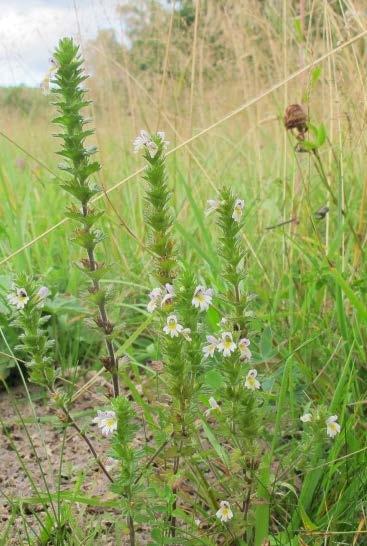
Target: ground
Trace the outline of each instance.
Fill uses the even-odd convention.
[[[0,390],[0,413],[3,424],[0,435],[0,529],[4,530],[12,517],[12,501],[30,498],[34,493],[27,471],[40,492],[46,492],[46,483],[51,492],[57,490],[57,482],[60,469],[60,457],[63,448],[63,461],[61,475],[61,489],[72,491],[83,475],[83,483],[80,492],[91,497],[98,496],[108,500],[111,496],[107,480],[91,456],[85,443],[73,429],[68,428],[65,437],[56,417],[52,412],[49,400],[37,389],[30,387],[30,394],[34,402],[38,420],[35,425],[33,410],[23,386],[17,385],[10,393]],[[124,537],[126,530],[123,521],[120,529],[113,529],[113,522],[117,519],[112,510],[79,504],[77,513],[72,515],[79,521],[83,521],[84,533],[98,528],[98,533],[92,544],[111,546],[117,544],[128,544]],[[105,459],[109,441],[101,436],[94,425],[89,425],[92,421],[96,407],[103,405],[103,395],[101,387],[98,392],[87,392],[78,399],[73,408],[73,415],[82,416],[80,421],[87,431],[100,456]],[[45,516],[42,505],[23,502],[20,510],[13,507],[14,519],[6,546],[27,544],[23,521],[23,517],[36,528],[38,519],[43,520]],[[28,434],[25,434],[22,420],[27,423]],[[27,469],[22,468],[22,462]]]

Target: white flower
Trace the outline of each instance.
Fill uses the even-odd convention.
[[[151,137],[149,133],[145,130],[141,130],[139,134],[135,139],[133,143],[134,152],[136,153],[143,149],[147,149],[151,158],[154,158],[158,150],[158,146]],[[160,131],[155,134],[161,140],[164,150],[168,146],[169,142],[165,140],[165,132]]]
[[[222,327],[222,328],[226,325],[228,321],[227,318],[223,317],[218,324],[218,326]]]
[[[256,379],[257,375],[257,370],[255,369],[250,369],[246,377],[245,383],[245,387],[251,390],[255,391],[256,389],[260,389],[260,382]]]
[[[300,420],[304,423],[311,422],[312,420],[312,414],[310,413],[306,413],[300,417]]]
[[[238,347],[240,351],[241,355],[240,356],[241,360],[243,360],[247,362],[251,360],[252,354],[249,348],[248,348],[250,344],[250,340],[246,338],[242,338],[238,343]]]
[[[145,147],[150,140],[150,136],[148,132],[144,130],[141,130],[139,134],[135,139],[133,143],[134,152],[137,153],[138,152]]]
[[[51,62],[51,66],[48,70],[43,79],[40,85],[42,92],[45,96],[50,94],[50,89],[51,77],[53,73],[57,70],[59,65],[58,64],[53,58],[49,61]]]
[[[104,465],[107,471],[110,472],[110,471],[115,469],[119,461],[111,457],[107,457],[105,461],[104,460]]]
[[[205,416],[209,416],[211,412],[216,410],[221,411],[220,408],[220,407],[217,402],[213,397],[210,397],[208,402],[210,407],[205,412]]]
[[[336,422],[338,418],[337,414],[329,417],[326,421],[327,430],[327,434],[330,438],[334,438],[337,434],[339,434],[341,429],[340,425]]]
[[[204,357],[207,358],[210,356],[213,357],[214,353],[218,346],[219,342],[219,340],[215,337],[211,335],[207,335],[206,338],[208,342],[208,345],[204,346],[203,349]]]
[[[178,336],[184,329],[182,325],[178,324],[176,315],[172,314],[167,317],[167,321],[166,326],[164,326],[163,330],[166,334],[171,336],[172,338],[174,337],[178,337]]]
[[[191,335],[191,329],[189,328],[184,328],[181,332],[182,336],[187,340],[185,341],[191,342],[192,340],[190,333]]]
[[[200,308],[200,311],[204,311],[208,309],[212,302],[213,290],[210,288],[207,289],[203,286],[199,285],[195,290],[194,295],[192,301],[192,305],[196,308]]]
[[[44,96],[46,96],[50,94],[50,76],[48,72],[44,77],[41,83],[40,82],[40,87]]]
[[[7,297],[8,300],[10,304],[16,306],[19,310],[24,308],[28,302],[30,298],[28,296],[27,291],[23,288],[18,288],[14,286],[13,289],[13,293],[10,293]]]
[[[207,216],[211,214],[213,212],[217,210],[220,206],[221,202],[218,200],[213,199],[209,199],[208,201],[207,199],[207,207],[205,211],[205,215]]]
[[[219,510],[216,513],[217,518],[223,522],[227,522],[231,519],[233,518],[233,513],[230,507],[230,505],[228,501],[221,501]]]
[[[174,293],[174,289],[172,285],[168,283],[163,287],[154,288],[149,294],[150,301],[148,303],[147,308],[148,312],[152,313],[159,305],[162,309],[166,305],[172,304],[173,299],[175,294]]]
[[[174,291],[174,287],[170,284],[168,283],[166,284],[165,285],[165,290],[166,292],[161,301],[161,308],[162,308],[166,305],[171,305],[173,301],[173,299],[175,295]]]
[[[160,288],[154,288],[149,294],[150,301],[148,302],[147,309],[149,313],[152,313],[157,307],[161,299],[162,295],[162,289]]]
[[[37,293],[37,295],[38,299],[43,300],[47,298],[50,294],[50,290],[45,286],[41,286],[43,287],[40,287]]]
[[[163,144],[164,149],[166,149],[170,143],[169,141],[165,140],[165,132],[163,131],[157,131],[156,135],[158,136]]]
[[[244,201],[240,199],[236,199],[232,216],[233,220],[239,223],[242,217],[244,206]]]
[[[232,334],[229,332],[224,332],[221,337],[221,341],[219,343],[217,347],[218,351],[222,353],[224,357],[230,356],[231,353],[235,351],[236,347],[236,345],[233,341]]]
[[[154,158],[158,151],[158,147],[156,143],[153,141],[151,140],[145,144],[151,158]]]
[[[97,416],[92,421],[97,424],[99,429],[101,429],[102,435],[107,437],[112,435],[117,429],[117,422],[116,415],[114,411],[101,411],[97,410]]]

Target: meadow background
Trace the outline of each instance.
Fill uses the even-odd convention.
[[[108,193],[98,203],[107,210],[101,223],[109,238],[103,243],[103,251],[115,265],[108,283],[115,285],[121,295],[113,309],[113,318],[124,326],[125,355],[142,364],[151,358],[152,335],[148,327],[137,334],[145,307],[151,261],[142,244],[147,232],[143,218],[144,194],[140,158],[132,154],[132,141],[141,128],[164,130],[175,152],[168,156],[169,182],[174,194],[175,232],[182,244],[182,255],[196,268],[203,268],[215,287],[219,283],[216,251],[212,242],[213,221],[202,214],[206,203],[224,183],[246,200],[246,226],[243,239],[248,250],[248,289],[256,295],[256,319],[259,331],[258,353],[262,355],[270,381],[281,382],[285,364],[291,362],[290,378],[286,394],[283,428],[291,431],[280,440],[279,460],[297,448],[298,407],[310,399],[327,403],[334,398],[337,383],[339,400],[346,412],[354,415],[359,429],[349,435],[348,448],[331,455],[342,463],[326,467],[302,524],[305,531],[298,544],[366,544],[366,358],[367,286],[365,253],[367,233],[366,124],[367,8],[364,1],[334,0],[208,0],[165,2],[143,0],[119,4],[114,17],[121,30],[102,28],[94,40],[78,35],[90,79],[87,83],[96,132],[94,139],[102,167],[98,181]],[[98,372],[100,343],[82,320],[87,312],[79,296],[87,286],[78,268],[72,266],[80,252],[70,242],[71,226],[64,213],[69,197],[58,189],[55,132],[50,122],[54,111],[50,100],[38,88],[8,87],[0,88],[0,184],[2,195],[0,206],[0,280],[5,294],[15,271],[37,275],[52,290],[52,325],[60,367],[74,375]],[[326,126],[327,139],[320,152],[326,176],[338,202],[334,203],[309,154],[294,153],[295,142],[284,128],[283,117],[287,104],[302,103],[314,124]],[[18,333],[1,317],[0,376],[7,383],[0,395],[8,406],[16,402],[20,379],[12,354]],[[338,516],[329,521],[323,500],[338,504]],[[4,518],[3,544],[18,544]],[[18,423],[11,411],[2,426]],[[314,213],[326,205],[330,212],[321,218]],[[36,413],[40,393],[35,393],[31,406]],[[274,529],[284,515],[275,514]],[[69,17],[79,17],[74,5]],[[77,524],[83,527],[83,513]]]

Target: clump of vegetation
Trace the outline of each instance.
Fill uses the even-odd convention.
[[[113,325],[106,312],[118,305],[121,297],[107,288],[113,271],[101,250],[106,238],[101,226],[103,212],[94,205],[101,190],[95,178],[102,165],[93,158],[97,148],[86,144],[94,133],[83,113],[88,106],[82,58],[74,41],[65,37],[54,52],[55,72],[50,82],[58,114],[53,123],[61,128],[61,187],[76,201],[68,208],[67,217],[78,224],[72,239],[84,252],[76,265],[88,282],[88,297],[83,299],[89,327],[97,327],[107,351],[100,359],[112,385],[94,408],[94,416],[80,422],[73,405],[80,392],[76,381],[70,381],[58,363],[55,329],[50,327],[51,316],[45,311],[51,292],[35,277],[19,274],[7,298],[7,309],[12,308],[13,324],[20,337],[17,348],[29,370],[29,380],[48,393],[49,403],[62,431],[75,430],[107,481],[101,498],[82,496],[79,490],[62,490],[42,496],[36,488],[35,499],[45,507],[46,515],[38,518],[39,532],[33,531],[39,544],[75,544],[81,538],[70,510],[77,502],[114,510],[114,523],[130,545],[151,544],[262,546],[269,544],[315,545],[324,531],[348,538],[357,524],[362,532],[367,479],[362,470],[365,455],[363,405],[355,402],[362,390],[356,370],[365,332],[366,309],[334,265],[313,219],[313,229],[317,235],[317,252],[308,260],[317,261],[320,272],[318,282],[326,289],[331,283],[337,307],[336,313],[345,352],[332,388],[323,381],[323,395],[313,385],[333,360],[335,346],[309,387],[313,362],[305,361],[303,350],[321,334],[308,333],[294,345],[292,338],[296,312],[290,316],[288,337],[277,343],[279,311],[271,313],[271,328],[264,317],[263,306],[282,304],[282,313],[286,313],[286,302],[293,289],[303,293],[302,274],[293,264],[294,282],[272,293],[259,286],[260,296],[251,292],[263,270],[249,267],[252,260],[243,238],[253,217],[244,187],[239,194],[228,181],[207,204],[206,212],[188,191],[189,202],[206,234],[204,249],[191,238],[192,252],[185,252],[184,240],[175,229],[174,191],[169,175],[168,158],[169,144],[163,131],[141,131],[133,143],[134,151],[144,156],[146,242],[140,242],[149,264],[144,270],[145,293],[138,285],[138,325],[130,343],[122,339],[123,324]],[[328,141],[323,125],[312,124],[300,106],[295,104],[286,110],[285,127],[295,133],[295,152],[311,158],[323,183],[348,226],[352,219],[329,183],[319,150]],[[348,328],[342,292],[346,292],[356,311],[352,317],[354,332]],[[92,424],[97,425],[101,446],[91,439]],[[148,328],[149,345],[139,345],[139,336]],[[359,242],[352,228],[352,241]]]

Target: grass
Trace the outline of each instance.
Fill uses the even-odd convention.
[[[326,58],[313,84],[311,70],[287,83],[299,51],[304,47],[310,61],[335,47],[331,39],[344,29],[326,2],[321,18],[310,23],[306,44],[319,29],[318,55],[294,39],[295,28],[271,14],[258,20],[269,47],[255,49],[255,67],[243,59],[248,43],[240,41],[233,49],[240,75],[231,87],[228,79],[222,82],[218,90],[199,88],[203,67],[199,65],[195,87],[185,89],[180,78],[165,78],[165,96],[177,99],[165,103],[161,113],[161,124],[175,145],[203,130],[252,97],[259,97],[264,90],[282,82],[277,89],[168,157],[169,182],[174,194],[175,234],[182,243],[182,256],[192,269],[200,269],[217,292],[223,288],[213,236],[215,224],[203,214],[205,203],[224,182],[246,199],[244,242],[248,257],[247,288],[257,295],[253,325],[257,363],[262,366],[269,388],[269,403],[274,413],[273,430],[264,432],[264,442],[272,447],[260,456],[258,480],[254,488],[255,546],[262,546],[270,531],[270,544],[364,544],[366,533],[367,476],[366,471],[366,327],[367,317],[365,244],[366,240],[365,121],[357,102],[364,93],[363,39]],[[124,325],[124,337],[120,339],[119,354],[132,358],[135,381],[126,372],[120,377],[149,425],[155,424],[148,405],[134,384],[151,371],[147,363],[154,355],[153,342],[154,331],[145,314],[145,296],[150,286],[151,259],[144,248],[147,232],[144,220],[144,188],[140,175],[127,181],[99,202],[107,210],[102,222],[108,237],[100,254],[107,254],[115,266],[106,282],[118,288],[119,296],[112,310],[114,320]],[[57,168],[48,116],[30,119],[13,112],[4,130],[25,153],[3,137],[0,151],[1,223],[0,247],[2,260],[63,219],[68,197],[60,193],[53,175]],[[56,337],[58,359],[65,370],[78,365],[100,369],[94,356],[100,345],[81,320],[87,310],[78,297],[87,287],[79,269],[70,265],[78,259],[78,250],[69,243],[72,226],[68,220],[45,237],[2,264],[1,284],[8,288],[13,271],[40,275],[55,296],[52,329]],[[130,142],[139,126],[154,126],[157,114],[147,97],[147,90],[155,106],[161,90],[156,79],[149,85],[130,81],[134,91],[122,107],[114,94],[106,101],[106,88],[97,78],[90,84],[96,101],[97,137],[103,169],[100,181],[107,189],[142,167],[141,161],[132,155]],[[325,123],[332,148],[327,141],[319,150],[328,180],[339,200],[335,206],[309,154],[294,154],[294,143],[286,136],[281,119],[285,97],[295,103],[306,91],[310,90],[309,102],[312,120]],[[13,519],[19,510],[28,530],[22,503],[47,505],[60,520],[70,521],[74,544],[93,544],[93,533],[83,542],[83,517],[69,517],[76,504],[116,507],[115,501],[92,497],[78,489],[60,490],[60,477],[56,477],[51,493],[37,485],[31,498],[11,500]],[[303,444],[298,418],[310,400],[338,414],[343,430],[326,453],[321,444]],[[232,463],[212,428],[205,428],[206,440],[227,469]],[[1,344],[0,350],[7,355],[16,342],[13,329],[4,324],[4,335],[10,345]],[[348,81],[348,74],[358,74],[348,97],[348,85],[336,79],[338,69]],[[319,221],[313,214],[326,203],[331,211]],[[0,541],[7,545],[11,535],[11,525],[1,530]],[[309,465],[303,468],[301,446],[310,452]],[[237,24],[238,11],[227,17],[228,30]],[[288,22],[294,14],[286,1],[281,3]],[[191,477],[201,494],[204,486],[197,474]],[[358,235],[358,246],[342,207]],[[299,221],[273,227],[294,217]],[[78,423],[86,424],[85,416],[77,414]],[[116,533],[124,525],[116,518]],[[203,544],[213,544],[204,534]],[[2,356],[4,369],[10,360]],[[51,544],[63,544],[60,536]],[[30,402],[37,412],[37,400]],[[240,17],[249,17],[245,8]],[[25,543],[33,544],[31,534]]]

